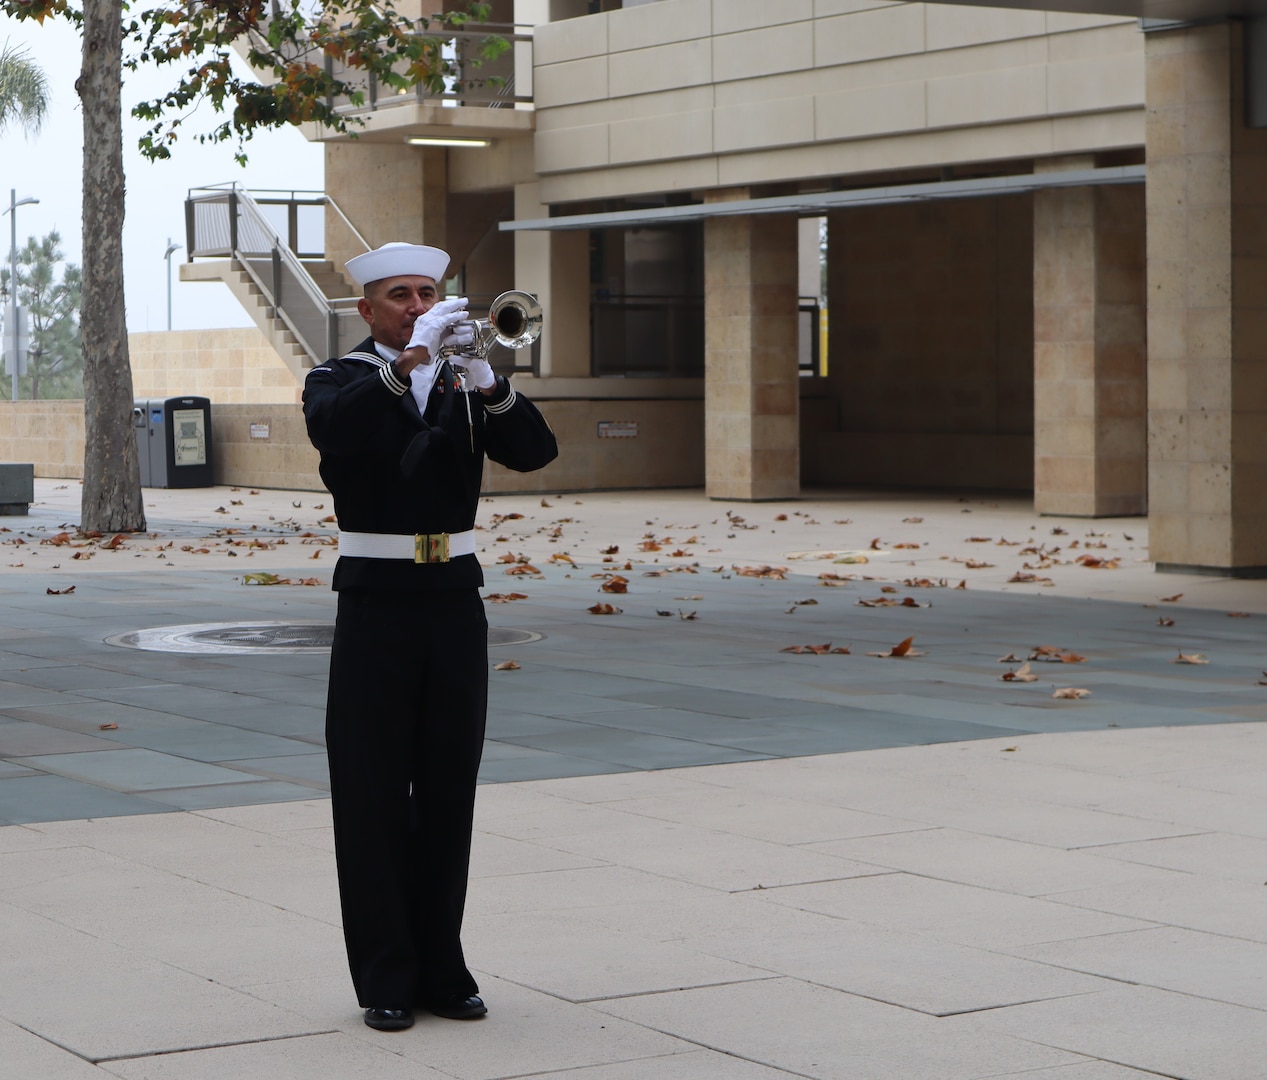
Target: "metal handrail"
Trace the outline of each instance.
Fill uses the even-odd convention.
[[[294,201],[295,192],[290,192],[291,200],[258,200],[234,182],[191,189],[186,202],[186,249],[190,259],[201,256],[229,257],[244,269],[276,314],[314,363],[340,354],[340,324],[356,316],[355,299],[332,300],[318,287],[301,258],[286,244],[259,208],[261,203]],[[327,201],[323,193],[312,193],[314,198],[299,200],[316,206]]]
[[[186,249],[190,261],[199,257],[230,258],[245,270],[268,304],[315,364],[347,353],[367,332],[359,314],[356,297],[329,299],[315,282],[291,241],[287,244],[261,210],[261,205],[324,205],[333,207],[367,251],[370,247],[332,198],[322,192],[279,189],[246,191],[236,181],[190,189],[186,203]],[[540,341],[527,350],[513,350],[495,347],[488,359],[500,373],[540,372]],[[472,310],[483,312],[494,297],[470,296]],[[288,215],[293,230],[294,215]]]
[[[357,240],[367,252],[371,247],[368,241],[364,238],[352,223],[342,209],[332,197],[327,194],[323,196],[326,205],[332,208]]]
[[[330,104],[340,112],[352,113],[377,110],[403,104],[419,104],[427,101],[460,105],[483,105],[489,108],[501,108],[508,104],[532,104],[532,96],[515,94],[515,44],[532,44],[533,34],[519,32],[516,24],[490,24],[474,29],[450,30],[429,34],[446,42],[454,51],[458,75],[455,88],[432,94],[420,83],[414,85],[412,92],[393,93],[380,97],[378,80],[371,72],[363,75],[365,103],[357,107],[347,102],[330,100]],[[487,36],[500,36],[509,41],[512,47],[507,54],[509,70],[502,86],[485,90],[466,87],[466,48]],[[360,69],[336,63],[333,57],[327,56],[324,60],[327,74],[345,81],[354,81]]]

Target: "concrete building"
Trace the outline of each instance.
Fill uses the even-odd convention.
[[[358,140],[311,133],[327,142],[324,256],[335,271],[365,247],[396,239],[439,244],[454,252],[455,289],[487,298],[513,286],[540,296],[546,328],[525,379],[559,433],[564,454],[542,483],[568,488],[701,484],[716,499],[793,499],[804,485],[877,484],[1033,490],[1037,510],[1078,516],[1148,514],[1155,562],[1252,575],[1267,566],[1267,183],[1267,135],[1254,125],[1257,19],[1213,0],[1092,0],[986,7],[867,0],[496,0],[493,21],[515,27],[516,47],[501,64],[506,87],[470,87],[446,100],[372,96]],[[807,312],[822,298],[831,313],[826,355],[806,364],[816,338]],[[185,275],[223,275],[224,264],[192,263]],[[436,138],[480,139],[485,145],[434,145]]]

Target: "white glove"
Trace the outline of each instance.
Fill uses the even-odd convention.
[[[455,327],[449,330],[441,340],[440,345],[441,349],[451,349],[458,353],[460,353],[474,344],[476,333],[474,327],[468,324]]]
[[[469,382],[476,388],[481,390],[493,387],[496,381],[495,376],[488,362],[484,359],[468,356],[461,356],[455,359],[458,366],[465,368]]]
[[[469,313],[466,309],[468,302],[466,297],[438,301],[414,323],[407,349],[421,346],[426,348],[431,359],[437,359],[441,340],[447,330],[457,323],[469,320]]]

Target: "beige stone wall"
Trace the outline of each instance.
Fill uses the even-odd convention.
[[[538,473],[520,474],[489,464],[484,482],[487,493],[703,486],[704,482],[703,403],[698,397],[675,400],[652,399],[554,400],[540,403],[560,442],[560,458]],[[213,474],[216,484],[300,490],[324,490],[317,471],[317,457],[307,440],[299,406],[212,405]],[[0,402],[0,461],[33,462],[36,476],[75,479],[82,477],[83,447],[83,401]],[[825,397],[813,397],[801,412],[806,440],[834,425],[834,404]],[[638,435],[633,438],[599,438],[600,422],[636,422]],[[251,439],[250,425],[268,424],[269,439]]]
[[[138,333],[128,335],[134,393],[136,398],[161,398],[190,395],[203,396],[216,404],[254,402],[297,403],[302,388],[259,328],[249,327],[229,329]]]
[[[625,399],[593,400],[556,399],[538,402],[560,444],[560,457],[543,471],[521,475],[491,463],[487,466],[484,486],[487,493],[615,488],[697,486],[703,483],[703,410],[699,399],[673,401]],[[213,406],[213,431],[215,442],[215,475],[217,483],[318,491],[323,487],[317,471],[318,457],[306,438],[302,414],[299,407]],[[600,424],[613,421],[636,425],[635,437],[608,438],[599,436]],[[251,425],[268,425],[268,439],[251,437]]]
[[[840,0],[752,3],[745,0],[664,0],[537,27],[534,45],[535,142],[542,201],[549,203],[915,168],[1142,146],[1145,49],[1135,19],[932,4]]]
[[[855,209],[829,215],[828,301],[831,315],[828,393],[839,409],[836,429],[807,444],[806,480],[813,483],[890,483],[1028,489],[1033,483],[1033,428],[1032,199],[1022,196]]]
[[[81,478],[83,469],[84,445],[84,403],[82,399],[48,401],[0,401],[0,461],[33,463],[36,476],[56,478]]]
[[[703,405],[699,396],[676,399],[557,399],[538,402],[560,441],[560,457],[545,470],[522,475],[492,464],[487,467],[484,487],[490,494],[500,492],[701,486],[704,478]],[[293,404],[212,404],[213,477],[217,484],[300,490],[322,490],[316,453],[308,442],[300,405]],[[0,461],[33,462],[37,477],[81,478],[83,458],[83,401],[0,402]],[[600,423],[634,424],[634,437],[600,438]]]
[[[318,474],[318,454],[308,441],[301,405],[228,404],[220,405],[212,403],[213,475],[216,484],[299,490],[322,490],[324,486]]]

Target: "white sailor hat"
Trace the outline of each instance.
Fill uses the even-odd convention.
[[[450,260],[449,254],[439,248],[398,242],[392,242],[348,260],[346,264],[347,273],[360,286],[389,277],[406,276],[419,276],[428,277],[438,284],[442,282]]]

